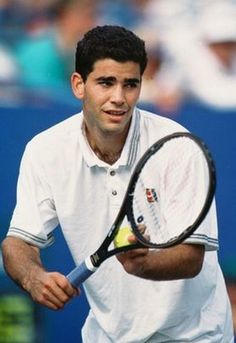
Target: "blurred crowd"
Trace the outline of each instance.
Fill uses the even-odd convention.
[[[149,58],[149,63],[144,75],[141,102],[153,104],[164,113],[171,113],[175,111],[186,101],[196,101],[215,108],[224,109],[236,109],[236,0],[115,0],[0,0],[0,97],[8,99],[9,93],[16,87],[33,92],[39,92],[56,96],[70,92],[70,75],[74,68],[74,58],[75,44],[89,28],[97,25],[110,24],[123,25],[132,30],[145,40]]]

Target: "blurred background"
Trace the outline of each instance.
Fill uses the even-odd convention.
[[[94,0],[0,0],[0,211],[0,240],[4,238],[8,228],[16,197],[15,193],[19,164],[25,145],[29,139],[39,132],[79,111],[82,105],[73,97],[70,86],[70,76],[74,69],[74,55],[76,43],[88,29],[96,25],[111,24],[122,25],[132,30],[145,40],[149,58],[148,66],[144,75],[143,86],[139,106],[143,108],[174,119],[205,140],[213,154],[216,163],[218,180],[216,197],[217,199],[220,243],[219,258],[225,276],[234,314],[236,330],[236,251],[235,247],[236,207],[236,141],[235,137],[236,119],[236,0]],[[33,303],[30,298],[13,284],[6,276],[0,258],[0,343],[27,343],[80,342],[80,330],[88,310],[88,306],[84,295],[70,303],[63,311],[55,312],[43,308]],[[58,270],[66,274],[74,265],[59,228],[56,232],[56,244],[42,252],[44,262],[50,270]]]

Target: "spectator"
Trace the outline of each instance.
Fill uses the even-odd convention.
[[[165,62],[162,67],[155,76],[156,82],[156,95],[153,100],[157,105],[166,107],[165,101],[172,99],[170,103],[176,106],[186,99],[192,99],[218,109],[231,109],[236,107],[236,99],[235,95],[236,85],[236,4],[230,1],[199,1],[198,6],[190,5],[189,0],[183,0],[178,3],[158,1],[155,7],[155,2],[151,1],[146,13],[146,22],[150,21],[151,25],[150,30],[155,31],[159,30],[159,34],[162,38],[163,51],[165,52]],[[153,18],[156,13],[156,22],[155,24]]]
[[[18,70],[16,62],[12,54],[9,50],[5,48],[5,46],[0,44],[0,84],[5,83],[11,83],[16,81],[18,77]]]
[[[148,64],[143,76],[142,84],[142,88],[139,101],[147,106],[156,107],[159,112],[166,115],[172,115],[177,109],[182,99],[182,94],[179,88],[179,78],[178,74],[175,81],[176,72],[171,64],[167,60],[167,58],[162,41],[159,35],[155,31],[148,29],[145,25],[145,28],[141,26],[135,30],[141,38],[146,42],[146,48],[148,56]]]
[[[9,46],[13,46],[25,35],[26,31],[30,32],[43,29],[48,26],[50,21],[52,4],[59,0],[41,0],[37,1],[29,0],[0,0],[0,39]]]
[[[143,13],[146,7],[149,0],[118,0],[114,1],[106,0],[100,0],[98,8],[98,13],[99,19],[102,24],[112,24],[124,26],[128,28],[132,28],[138,25],[142,21],[143,17]]]
[[[75,43],[82,35],[86,31],[95,24],[95,7],[92,0],[83,0],[79,1],[73,0],[62,0],[57,3],[55,10],[55,19],[48,29],[44,32],[32,35],[26,40],[20,42],[17,51],[17,57],[21,70],[22,81],[24,85],[37,88],[49,89],[55,87],[58,89],[63,89],[68,87],[68,81],[72,72],[74,59],[73,50]]]
[[[198,52],[202,54],[200,64],[196,55],[192,62],[192,67],[187,70],[188,74],[190,91],[194,95],[200,100],[211,106],[222,108],[236,108],[236,99],[235,95],[236,91],[236,4],[224,2],[217,2],[206,7],[199,19],[199,38],[202,45],[202,52],[200,48]]]

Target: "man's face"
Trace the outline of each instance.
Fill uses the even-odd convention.
[[[93,70],[88,76],[87,80],[84,82],[80,80],[80,86],[77,78],[79,74],[74,73],[74,87],[73,87],[75,95],[83,101],[83,109],[86,127],[86,128],[90,135],[122,135],[124,132],[127,133],[133,110],[138,100],[140,92],[141,84],[140,66],[137,63],[131,62],[120,63],[111,59],[104,59],[96,62]],[[73,85],[73,75],[72,77],[72,87]],[[79,91],[76,94],[75,90]]]

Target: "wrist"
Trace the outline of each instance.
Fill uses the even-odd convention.
[[[30,268],[24,276],[21,283],[23,289],[29,293],[31,292],[32,285],[35,281],[44,270],[42,266],[36,265]]]

